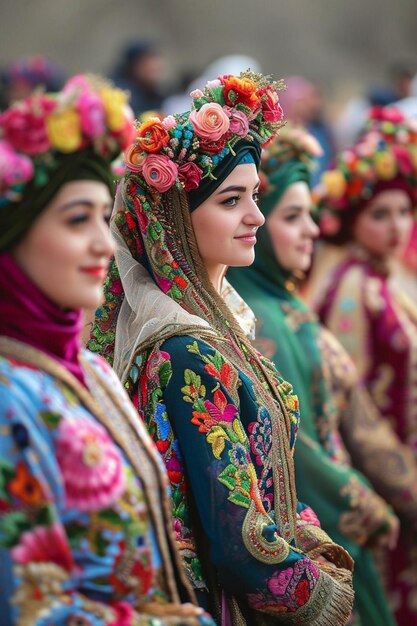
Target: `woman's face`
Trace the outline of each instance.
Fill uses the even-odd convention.
[[[264,218],[258,208],[257,199],[259,180],[255,164],[248,163],[238,165],[210,197],[199,206],[191,215],[192,223],[196,238],[199,251],[212,282],[216,283],[218,275],[224,270],[225,266],[247,266],[253,263],[257,229],[264,223]]]
[[[318,236],[319,230],[310,215],[311,205],[311,197],[308,185],[302,181],[290,184],[268,217],[266,224],[276,258],[282,267],[289,271],[305,271],[310,267],[313,250],[313,240]]]
[[[412,224],[412,206],[410,198],[405,191],[398,189],[394,189],[381,192],[374,197],[356,219],[353,225],[353,236],[354,240],[373,255],[382,258],[387,258],[399,253],[408,240]]]
[[[102,286],[113,249],[108,226],[112,201],[108,188],[104,183],[86,180],[66,183],[36,220],[23,240],[13,249],[12,254],[21,268],[37,287],[54,303],[64,309],[96,308],[101,302],[103,297]]]

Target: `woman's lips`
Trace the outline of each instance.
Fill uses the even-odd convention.
[[[95,277],[104,280],[105,277],[107,272],[107,268],[106,267],[98,266],[92,266],[90,267],[85,267],[81,268],[82,272]]]
[[[235,237],[235,239],[251,245],[255,245],[257,240],[256,235],[257,234],[252,233],[248,233],[248,234],[237,237]]]

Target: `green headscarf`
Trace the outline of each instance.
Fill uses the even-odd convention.
[[[271,350],[267,355],[275,364],[281,375],[292,384],[300,402],[301,419],[295,457],[297,492],[300,500],[311,506],[317,514],[326,532],[337,542],[346,548],[355,560],[354,585],[356,592],[355,606],[364,623],[393,624],[382,590],[370,552],[354,543],[339,531],[340,516],[350,509],[350,495],[342,492],[352,476],[369,486],[365,478],[352,467],[334,463],[331,454],[333,443],[331,427],[323,428],[324,420],[335,407],[327,381],[323,378],[322,355],[319,343],[320,326],[314,314],[294,292],[291,273],[282,267],[275,254],[265,225],[259,231],[254,264],[247,268],[230,268],[226,277],[255,313],[259,326],[256,331],[257,340],[265,351],[265,346]],[[267,172],[272,188],[260,201],[260,208],[266,219],[291,184],[302,181],[309,184],[309,174],[307,166],[294,158],[281,164],[277,163],[275,172]]]
[[[48,205],[64,184],[77,180],[93,180],[105,183],[108,187],[112,196],[114,191],[114,178],[109,161],[95,152],[92,148],[68,154],[60,154],[54,157],[53,167],[49,171],[45,167],[42,172],[44,178],[34,177],[25,187],[21,199],[17,202],[10,202],[0,208],[0,253],[8,250],[17,244],[26,234],[36,219]]]

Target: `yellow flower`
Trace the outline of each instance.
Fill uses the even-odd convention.
[[[101,90],[100,94],[103,101],[107,123],[111,130],[117,132],[122,130],[125,124],[124,108],[127,102],[127,95],[122,91],[117,89],[113,89],[106,87]]]
[[[80,147],[82,140],[81,120],[77,112],[73,109],[67,109],[62,111],[56,111],[49,116],[46,121],[47,131],[50,142],[53,148],[65,153],[70,153],[75,151]]]
[[[375,155],[375,171],[379,179],[386,180],[391,180],[396,175],[397,169],[396,160],[392,153],[387,151],[383,151],[385,152],[380,152]]]
[[[338,170],[331,170],[324,173],[322,177],[322,182],[326,189],[327,193],[329,197],[335,199],[339,199],[343,197],[346,190],[346,181],[342,173]]]
[[[220,458],[225,446],[225,439],[230,440],[225,430],[220,426],[214,426],[211,430],[207,437],[207,442],[211,444],[213,452],[215,458],[220,459]]]

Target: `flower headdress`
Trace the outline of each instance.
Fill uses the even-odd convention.
[[[207,177],[215,179],[213,171],[223,158],[233,151],[233,146],[242,139],[256,141],[262,146],[266,145],[282,125],[283,112],[280,106],[277,91],[284,87],[282,81],[272,81],[270,78],[247,70],[238,77],[226,75],[207,83],[203,90],[196,89],[190,94],[192,98],[192,111],[181,114],[168,116],[161,120],[155,117],[138,126],[135,142],[126,152],[125,159],[128,170],[141,175],[145,185],[162,194],[175,186],[188,192],[199,187],[201,181]]]
[[[133,113],[127,103],[128,97],[126,93],[113,87],[110,83],[96,76],[78,75],[68,81],[61,92],[54,94],[46,94],[42,90],[36,91],[33,95],[11,107],[0,116],[0,205],[19,201],[27,184],[33,181],[38,188],[45,185],[58,165],[57,157],[61,154],[70,154],[90,147],[110,162],[114,158],[130,144],[134,136]]]
[[[271,175],[275,174],[278,168],[286,162],[294,160],[299,162],[305,165],[308,170],[314,167],[315,159],[324,153],[319,143],[314,136],[301,126],[297,126],[287,122],[278,135],[262,153],[262,161],[260,174],[261,184],[260,190],[261,194],[271,192],[271,183],[269,179]]]
[[[357,143],[351,148],[345,150],[338,156],[335,168],[323,173],[319,190],[320,226],[324,235],[333,236],[340,231],[344,214],[350,209],[357,207],[372,198],[377,183],[387,183],[399,179],[403,181],[414,200],[417,199],[417,123],[413,120],[408,119],[396,107],[374,107],[371,111],[363,131]]]

